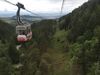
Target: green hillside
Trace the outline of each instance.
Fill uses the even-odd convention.
[[[32,24],[32,28],[33,36],[32,40],[23,44],[19,51],[17,50],[16,49],[16,44],[13,35],[11,35],[13,39],[9,38],[7,39],[11,40],[11,41],[4,43],[1,40],[0,43],[0,74],[3,75],[100,75],[100,20],[99,22],[100,16],[100,1],[98,0],[89,0],[89,1],[73,11],[67,15],[64,16],[59,19],[59,23],[55,20],[43,20],[39,22],[35,22]],[[1,21],[0,22],[1,24],[0,25],[3,25],[1,29],[0,30],[4,29],[2,30],[4,31],[0,31],[0,37],[5,31],[5,36],[2,36],[4,40],[8,37],[8,33],[9,35],[15,33],[11,31],[7,31],[10,29],[10,30],[13,29],[12,26],[8,25],[8,24]],[[8,26],[4,27],[5,23]],[[20,66],[19,67],[19,62],[22,65]]]
[[[6,23],[1,20],[0,21],[0,40],[9,40],[14,34],[14,27],[13,26],[8,24],[9,23]]]
[[[64,31],[68,32],[65,34],[67,35],[66,38],[67,41],[66,41],[68,45],[68,49],[69,53],[68,51],[70,57],[70,61],[71,65],[69,63],[71,70],[67,71],[73,75],[99,75],[100,73],[100,48],[99,50],[100,42],[100,15],[99,11],[100,13],[100,1],[98,0],[89,0],[89,2],[84,4],[80,7],[76,9],[71,13],[67,15],[62,17],[60,20],[60,26],[59,24],[60,31],[66,30]]]
[[[14,35],[14,28],[11,24],[10,26],[9,24],[4,22],[0,20],[0,75],[11,75],[11,71],[13,70],[12,65],[12,60],[10,58],[10,53],[12,52],[11,50],[12,46],[11,48],[11,43],[13,43],[13,41],[12,41],[14,38],[13,39]],[[15,56],[14,50],[13,48],[13,53]],[[14,45],[13,44],[13,46],[14,46]]]

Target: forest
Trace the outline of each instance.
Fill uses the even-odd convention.
[[[59,21],[55,20],[57,19],[42,20],[37,22],[33,22],[32,24],[32,28],[33,36],[32,40],[29,42],[24,43],[22,47],[18,51],[16,48],[16,44],[19,44],[16,42],[15,27],[16,26],[7,23],[1,20],[0,21],[0,75],[100,75],[100,0],[89,0],[89,1],[85,3],[81,6],[78,8],[77,8],[70,13],[64,16],[60,17]]]

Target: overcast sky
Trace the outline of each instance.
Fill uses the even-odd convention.
[[[36,12],[49,13],[53,13],[60,12],[61,6],[63,0],[7,0],[15,4],[18,2],[22,2],[20,3],[24,4],[25,8],[32,11],[32,12]],[[87,0],[65,0],[63,11],[65,13],[71,12],[72,10],[78,7],[83,4],[83,3],[89,1]],[[16,11],[17,9],[18,8],[14,6],[7,3],[3,2],[3,0],[0,0],[0,11]]]

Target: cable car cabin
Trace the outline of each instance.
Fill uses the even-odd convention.
[[[32,36],[31,25],[27,24],[25,25],[20,25],[16,26],[16,31],[17,37],[17,41],[22,43],[25,42],[26,42],[32,39]]]

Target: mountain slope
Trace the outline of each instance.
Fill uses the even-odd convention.
[[[0,40],[4,39],[7,40],[8,40],[13,36],[14,32],[14,27],[10,25],[9,24],[4,22],[1,20],[0,21]]]
[[[23,66],[21,71],[19,71],[23,73],[23,75],[45,75],[99,75],[100,73],[99,67],[100,65],[100,48],[99,50],[100,44],[100,23],[99,18],[100,20],[100,13],[99,15],[100,9],[100,4],[99,0],[91,0],[88,2],[76,9],[71,13],[60,18],[59,24],[56,23],[56,20],[45,20],[38,22],[32,24],[33,38],[32,42],[33,42],[27,49],[23,49],[24,54],[25,52],[25,56],[23,59],[24,66]]]
[[[65,34],[67,34],[65,42],[66,41],[68,45],[68,48],[70,59],[69,63],[71,63],[70,68],[69,73],[72,75],[99,75],[100,73],[100,69],[99,71],[98,65],[100,68],[100,48],[99,50],[100,42],[100,0],[88,0],[90,1],[86,3],[81,6],[73,11],[73,12],[65,16],[64,16],[60,19],[60,23],[59,28],[60,26],[60,31],[64,30],[68,32]]]
[[[100,20],[100,13],[99,15],[100,9],[100,1],[98,0],[89,0],[89,2],[88,2],[76,9],[71,13],[60,18],[59,23],[59,24],[55,21],[57,20],[43,20],[38,22],[34,22],[32,25],[33,39],[29,42],[25,43],[21,46],[23,46],[18,52],[15,48],[14,43],[13,44],[10,40],[11,44],[9,46],[4,45],[1,43],[0,42],[0,47],[2,44],[0,55],[2,59],[0,62],[1,63],[4,65],[6,64],[6,66],[4,67],[0,65],[0,74],[10,75],[14,74],[12,75],[100,75],[100,23],[99,18]],[[18,59],[23,66],[19,67],[20,68],[12,67],[12,66],[17,63],[18,63]],[[8,58],[4,59],[3,58],[4,56]],[[7,54],[3,54],[6,52],[7,52]],[[2,51],[3,49],[4,51],[4,52]],[[6,50],[5,47],[6,46]]]
[[[69,36],[68,35],[69,39],[69,40],[74,41],[76,41],[78,36],[83,35],[84,34],[85,36],[85,34],[93,36],[93,32],[92,34],[94,28],[98,25],[100,24],[99,18],[100,20],[100,13],[99,15],[100,9],[100,1],[98,0],[91,0],[87,3],[86,3],[82,6],[76,9],[71,13],[66,16],[62,17],[62,20],[61,20],[63,24],[62,26],[61,24],[61,30],[63,28],[64,29],[68,29],[66,28],[70,29]],[[88,32],[91,32],[91,34],[88,34]],[[88,35],[87,37],[89,38]]]

